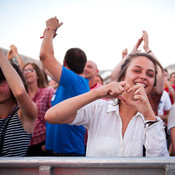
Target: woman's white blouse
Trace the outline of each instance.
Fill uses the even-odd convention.
[[[119,105],[114,105],[112,101],[98,100],[85,106],[76,112],[77,114],[73,122],[68,124],[75,125],[83,125],[87,128],[88,132],[88,136],[86,156],[93,157],[143,157],[143,144],[146,149],[146,156],[149,157],[165,156],[169,156],[167,149],[166,140],[163,122],[158,116],[157,118],[158,122],[155,123],[150,126],[145,125],[146,122],[142,114],[138,112],[131,120],[128,125],[127,129],[126,129],[124,137],[122,139],[122,122],[119,113]]]

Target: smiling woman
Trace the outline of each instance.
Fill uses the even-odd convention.
[[[115,81],[97,89],[64,101],[49,109],[46,113],[45,117],[48,122],[61,124],[62,123],[68,123],[71,125],[83,125],[87,128],[88,132],[87,151],[86,156],[109,157],[143,157],[143,145],[146,149],[146,157],[169,156],[167,149],[163,122],[159,117],[155,116],[148,99],[147,95],[152,88],[156,80],[156,67],[158,63],[154,58],[147,54],[138,54],[134,54],[122,65],[123,71],[120,76],[121,77],[119,82]],[[112,101],[98,100],[101,98],[107,98],[112,99],[116,98],[122,101],[115,106]]]
[[[137,53],[135,54],[129,54],[131,55],[127,56],[127,59],[121,67],[121,71],[119,73],[118,77],[118,81],[121,81],[123,76],[125,75],[126,70],[128,67],[128,66],[132,59],[137,57],[139,63],[140,61],[142,65],[148,65],[146,66],[151,68],[144,70],[143,67],[140,66],[135,64],[135,61],[133,61],[131,65],[131,70],[132,68],[131,72],[133,72],[138,75],[142,73],[143,76],[142,79],[150,78],[149,79],[154,81],[153,84],[154,87],[156,84],[156,79],[157,69],[156,64],[160,66],[160,63],[157,61],[150,55],[143,53]],[[147,59],[146,62],[147,64],[144,63],[145,61],[144,57],[148,57],[146,58],[150,59],[150,64],[147,63],[149,63]],[[146,87],[147,86],[144,82],[143,80],[142,85],[143,83]],[[135,84],[137,84],[140,82],[135,82]]]

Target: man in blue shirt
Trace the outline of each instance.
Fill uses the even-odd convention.
[[[40,55],[40,59],[46,72],[59,84],[59,86],[52,98],[51,102],[53,106],[58,103],[62,101],[71,97],[76,96],[89,91],[88,80],[83,78],[81,75],[83,72],[87,59],[85,53],[81,49],[77,48],[72,48],[67,51],[64,58],[63,66],[58,62],[54,56],[53,43],[53,39],[56,35],[56,30],[64,23],[59,23],[59,21],[56,17],[49,19],[46,23],[46,28],[43,35],[43,41],[41,46]],[[57,124],[55,125],[47,123],[46,126],[46,138],[45,149],[52,151],[57,155],[66,156],[80,156],[85,155],[84,136],[85,132],[85,128],[82,126],[73,126],[65,124]]]

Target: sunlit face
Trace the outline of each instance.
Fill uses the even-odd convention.
[[[12,95],[11,97],[11,91],[9,86],[6,80],[1,81],[0,79],[0,103],[3,103],[9,99],[11,99]]]
[[[175,74],[172,74],[170,78],[170,82],[174,85],[175,85]]]
[[[95,77],[98,72],[96,64],[91,61],[87,61],[87,62],[84,69],[84,73],[82,74],[84,74],[84,78],[90,79]]]
[[[30,85],[30,83],[37,82],[38,77],[37,76],[36,72],[31,64],[26,65],[23,69],[23,74],[28,84]]]
[[[155,78],[155,68],[153,62],[147,58],[143,56],[139,56],[139,57],[134,58],[130,63],[126,72],[124,80],[126,81],[132,86],[139,84],[142,84],[144,87],[147,94],[150,92],[154,84]]]

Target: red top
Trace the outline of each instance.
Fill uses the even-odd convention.
[[[174,101],[173,98],[170,92],[169,93],[169,88],[167,87],[165,87],[165,89],[168,93],[170,97],[171,102],[173,105]],[[171,85],[174,90],[175,90],[175,85]]]

